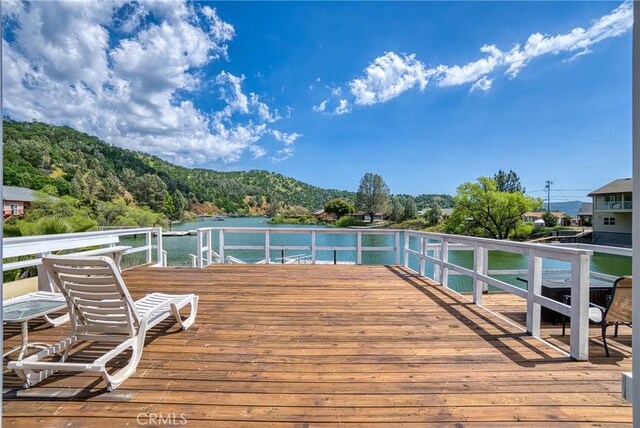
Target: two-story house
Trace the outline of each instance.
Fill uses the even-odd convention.
[[[593,199],[593,210],[592,223],[593,231],[592,240],[594,244],[631,247],[632,243],[632,178],[618,179],[611,182],[600,188],[593,191],[589,194]]]

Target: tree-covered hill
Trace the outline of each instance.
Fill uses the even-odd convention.
[[[71,195],[86,202],[109,201],[119,196],[150,207],[154,211],[162,211],[170,215],[172,210],[183,210],[196,204],[209,203],[226,212],[250,212],[259,213],[274,205],[297,205],[312,209],[322,208],[328,200],[337,197],[355,198],[354,192],[322,189],[276,173],[256,170],[244,172],[221,172],[204,169],[192,169],[174,165],[155,156],[116,147],[101,141],[97,138],[77,131],[69,127],[56,126],[35,122],[30,123],[4,120],[4,183],[39,190],[54,190],[59,195]]]

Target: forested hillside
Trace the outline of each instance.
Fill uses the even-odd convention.
[[[64,195],[70,195],[85,202],[110,201],[119,196],[173,217],[179,212],[194,207],[217,209],[224,212],[260,214],[267,211],[270,206],[302,206],[311,210],[321,208],[330,199],[337,197],[355,198],[352,192],[322,189],[269,171],[221,172],[204,169],[192,169],[174,165],[155,156],[124,149],[104,143],[97,138],[77,131],[71,128],[38,123],[4,121],[4,183]]]

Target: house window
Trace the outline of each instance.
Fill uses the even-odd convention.
[[[605,217],[604,220],[604,225],[615,225],[615,217]]]

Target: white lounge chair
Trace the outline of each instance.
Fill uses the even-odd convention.
[[[197,311],[198,296],[193,294],[179,295],[152,293],[134,302],[129,293],[114,261],[107,257],[70,258],[63,256],[49,256],[42,260],[48,274],[64,296],[68,306],[71,324],[71,332],[69,337],[23,360],[8,362],[8,368],[13,369],[24,382],[25,389],[32,386],[58,371],[96,372],[101,374],[109,391],[114,390],[134,373],[141,358],[146,332],[172,315],[185,331],[194,323]],[[115,342],[113,348],[91,363],[80,363],[66,362],[72,346],[80,341]],[[132,353],[129,363],[110,375],[106,365],[114,358],[131,347]],[[178,310],[191,304],[190,316],[183,320]],[[55,361],[53,356],[61,356]]]

